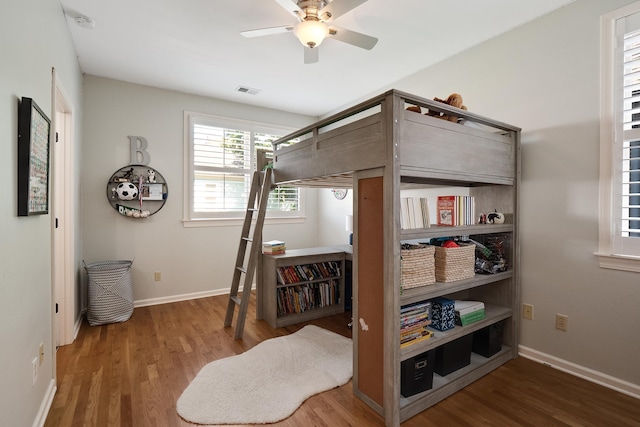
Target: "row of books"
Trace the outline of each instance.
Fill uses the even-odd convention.
[[[471,225],[475,224],[475,200],[473,196],[438,196],[437,203],[437,225],[446,226],[454,226]]]
[[[337,281],[332,280],[327,282],[320,282],[283,288],[279,288],[277,292],[278,317],[289,314],[298,314],[307,311],[335,304],[339,302],[339,285]]]
[[[434,333],[427,328],[431,323],[430,313],[431,303],[428,301],[423,301],[400,307],[400,347],[403,348],[408,346],[432,338]]]
[[[401,229],[430,228],[430,222],[428,200],[426,197],[401,197]]]
[[[266,255],[275,255],[284,254],[286,250],[285,242],[277,240],[273,240],[271,241],[263,242],[262,247],[262,253]]]
[[[329,261],[326,262],[302,265],[297,265],[278,267],[276,270],[278,282],[282,284],[293,284],[302,282],[341,276],[341,266],[339,261]]]

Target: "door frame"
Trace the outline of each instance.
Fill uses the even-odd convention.
[[[75,338],[75,302],[76,298],[75,285],[75,231],[74,188],[75,166],[73,157],[74,149],[73,126],[73,110],[53,67],[52,72],[52,129],[52,200],[52,251],[51,256],[52,274],[52,344],[54,351],[58,346],[72,343]],[[56,314],[56,304],[59,310]]]

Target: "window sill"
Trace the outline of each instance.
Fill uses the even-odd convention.
[[[210,227],[227,226],[242,226],[244,223],[244,218],[205,218],[201,219],[186,219],[182,220],[183,226],[185,228]],[[265,225],[276,224],[297,224],[304,223],[306,217],[302,216],[296,217],[288,217],[266,218],[264,223]]]
[[[593,254],[598,257],[600,266],[602,268],[614,269],[619,270],[635,272],[640,272],[640,257],[629,256],[600,253],[597,252]]]

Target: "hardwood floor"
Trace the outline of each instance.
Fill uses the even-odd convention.
[[[46,421],[46,427],[87,426],[195,426],[179,418],[175,409],[176,400],[202,367],[213,360],[241,353],[266,339],[291,333],[301,328],[304,324],[278,329],[271,328],[265,321],[255,321],[255,297],[249,309],[243,340],[233,340],[234,328],[222,328],[228,297],[221,296],[135,309],[132,319],[126,322],[92,327],[84,323],[75,342],[58,350],[58,390]],[[527,359],[517,358],[457,393],[402,424],[403,427],[484,425],[509,426],[640,426],[640,401]],[[352,386],[351,381],[343,386],[309,398],[290,418],[272,425],[285,427],[329,426],[383,426],[385,420],[352,394]],[[350,337],[348,313],[308,322]],[[239,401],[237,406],[241,410],[243,402]]]

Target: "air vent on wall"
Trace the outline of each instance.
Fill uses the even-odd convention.
[[[244,86],[238,86],[236,89],[236,91],[249,94],[254,95],[258,94],[260,91],[259,89],[251,88]]]

